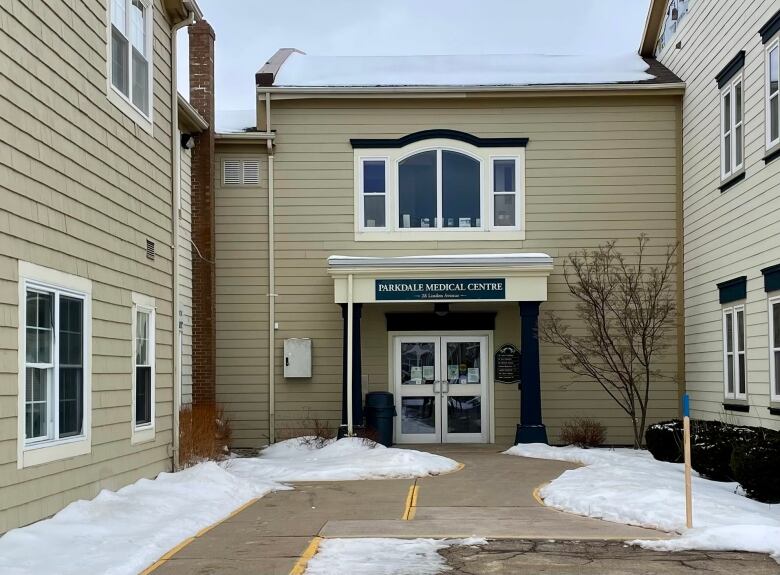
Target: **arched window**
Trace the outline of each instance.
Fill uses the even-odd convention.
[[[501,139],[494,148],[478,143],[436,137],[385,148],[380,144],[393,144],[394,140],[381,140],[369,149],[356,149],[357,234],[368,232],[363,239],[422,240],[438,230],[442,236],[436,239],[478,239],[474,232],[485,232],[485,239],[522,239],[522,190],[524,154],[524,144],[508,145]]]

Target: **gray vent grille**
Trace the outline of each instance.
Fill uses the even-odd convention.
[[[146,257],[151,260],[155,260],[155,243],[152,241],[147,239],[146,242]]]

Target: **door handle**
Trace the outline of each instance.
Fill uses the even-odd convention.
[[[448,395],[449,387],[449,380],[443,380],[441,381],[442,387],[441,393],[446,395],[447,393]]]
[[[438,380],[434,380],[433,383],[433,393],[436,394],[441,392],[441,382]]]

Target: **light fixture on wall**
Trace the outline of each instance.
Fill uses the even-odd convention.
[[[446,316],[449,312],[449,303],[434,303],[434,312],[436,315],[441,317]]]
[[[195,147],[195,138],[192,134],[186,133],[181,133],[181,144],[182,148],[190,150]]]

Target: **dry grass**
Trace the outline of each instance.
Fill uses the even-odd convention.
[[[606,429],[604,425],[594,419],[586,418],[577,418],[566,422],[562,426],[560,436],[561,443],[568,445],[573,445],[584,448],[601,446],[606,438]]]
[[[228,456],[231,437],[231,429],[229,421],[225,416],[223,408],[215,403],[185,405],[180,409],[180,427],[179,461],[181,467],[188,467],[202,461],[209,460],[221,460]]]

